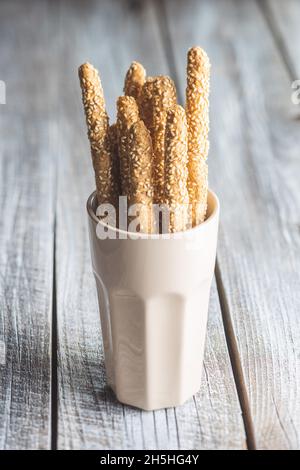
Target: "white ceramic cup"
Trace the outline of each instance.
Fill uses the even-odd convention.
[[[107,376],[109,384],[114,391],[119,401],[146,410],[152,410],[179,405],[183,403],[200,389],[201,375],[205,342],[209,294],[214,271],[216,251],[219,213],[219,203],[216,195],[209,190],[207,219],[204,223],[190,230],[180,233],[177,238],[163,239],[161,235],[136,234],[137,239],[99,239],[95,230],[100,223],[95,214],[97,204],[95,191],[89,198],[87,204],[92,264],[97,286]],[[114,238],[120,234],[120,230],[110,227],[108,230]]]

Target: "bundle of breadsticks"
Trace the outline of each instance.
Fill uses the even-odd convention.
[[[207,54],[199,47],[193,47],[187,53],[187,80],[185,109],[177,104],[175,84],[168,76],[149,77],[141,64],[137,62],[132,63],[125,77],[124,94],[117,99],[117,123],[110,125],[106,110],[103,91],[98,72],[91,64],[85,63],[79,67],[79,76],[95,175],[98,204],[112,204],[117,211],[119,196],[127,196],[128,206],[137,205],[139,209],[139,231],[148,233],[157,232],[179,232],[196,226],[205,220],[207,207],[208,175],[206,160],[209,148],[208,136],[209,126],[209,88],[210,64]],[[168,214],[166,227],[153,218],[153,207],[163,207],[167,209]]]

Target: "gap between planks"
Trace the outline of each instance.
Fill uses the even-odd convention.
[[[52,320],[51,343],[51,409],[50,426],[51,438],[50,440],[51,450],[57,450],[58,428],[58,381],[57,358],[57,351],[58,345],[57,334],[57,298],[56,291],[57,293],[56,276],[56,210],[55,212],[53,230],[53,267],[52,302]]]
[[[215,274],[217,289],[220,305],[227,346],[229,354],[234,377],[236,388],[242,412],[248,450],[256,450],[256,445],[254,428],[251,413],[247,389],[245,382],[244,375],[239,352],[237,342],[235,335],[226,294],[218,261],[216,258]]]
[[[218,261],[216,258],[215,275],[216,283],[222,318],[226,341],[228,351],[238,397],[242,413],[243,421],[246,437],[247,450],[256,450],[256,442],[252,416],[250,408],[248,395],[240,356],[232,322],[230,311]],[[165,52],[170,71],[176,87],[179,100],[183,105],[184,99],[179,82],[174,55],[173,46],[166,13],[165,2],[161,2],[157,0],[155,2],[157,19],[161,36],[162,44],[165,48]]]

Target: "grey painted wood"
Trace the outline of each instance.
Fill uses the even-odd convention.
[[[299,121],[294,120],[291,99],[290,77],[275,40],[257,3],[252,1],[242,2],[228,0],[199,2],[191,0],[184,2],[172,0],[166,2],[168,22],[179,81],[184,90],[184,65],[186,48],[194,44],[200,44],[207,50],[212,62],[212,74],[210,175],[211,187],[216,190],[220,198],[222,211],[218,252],[219,265],[237,340],[251,407],[258,447],[266,449],[276,448],[285,449],[299,448],[300,408],[300,328],[299,319],[300,299],[299,284],[300,280],[299,219],[300,200]],[[284,10],[290,2],[278,2]]]
[[[154,412],[144,412],[119,404],[106,386],[96,293],[90,262],[85,207],[85,202],[94,185],[76,71],[79,64],[87,59],[100,69],[110,114],[114,111],[114,101],[121,92],[124,72],[133,59],[143,61],[150,74],[169,72],[165,50],[162,46],[156,11],[151,1],[141,2],[137,8],[132,8],[139,2],[106,1],[82,2],[61,2],[59,17],[61,44],[61,54],[59,91],[61,103],[60,114],[60,137],[57,212],[56,250],[58,341],[58,448],[102,449],[127,448],[242,448],[246,445],[242,419],[225,342],[217,293],[214,285],[211,299],[205,365],[201,390],[195,397],[182,407]]]
[[[242,446],[244,437],[221,325],[217,292],[213,288],[202,391],[184,407],[153,413],[144,413],[117,404],[105,383],[94,282],[91,273],[86,232],[84,202],[93,185],[76,75],[77,65],[88,58],[100,68],[108,95],[108,109],[113,114],[113,101],[121,88],[120,68],[124,71],[132,58],[145,62],[151,74],[166,73],[172,64],[167,31],[160,31],[153,6],[148,1],[137,11],[128,7],[128,2],[89,2],[88,8],[81,2],[66,2],[57,8],[57,2],[1,1],[0,30],[1,79],[7,84],[7,105],[0,105],[1,202],[0,363],[0,448],[47,448],[50,444],[50,340],[56,157],[59,161],[57,256],[59,367],[59,446],[63,448],[158,447],[191,447],[213,448]],[[250,2],[175,2],[166,5],[177,71],[182,90],[186,48],[194,43],[204,44],[213,59],[211,182],[220,195],[223,208],[219,250],[219,261],[240,351],[259,446],[263,448],[299,448],[299,323],[296,315],[299,308],[298,183],[299,179],[298,124],[290,97],[291,78],[298,78],[299,62],[297,15],[299,3],[270,1],[266,22],[257,4]],[[288,55],[282,58],[284,47]]]
[[[274,33],[282,53],[283,58],[286,62],[290,70],[292,76],[292,80],[300,79],[300,52],[299,41],[300,33],[299,28],[300,8],[300,4],[298,0],[287,0],[283,2],[279,0],[269,1],[271,0],[265,0],[262,6],[267,18]]]
[[[0,3],[0,48],[1,66],[0,79],[6,83],[6,104],[0,104],[0,196],[1,206],[0,229],[0,449],[45,449],[50,447],[50,390],[51,360],[50,356],[53,250],[54,195],[54,162],[55,156],[53,142],[55,136],[57,112],[53,113],[54,93],[51,74],[52,57],[49,47],[53,26],[48,23],[48,4],[44,1],[21,2],[7,0]],[[38,23],[39,29],[34,28]]]

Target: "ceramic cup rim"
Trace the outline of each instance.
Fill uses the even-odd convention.
[[[103,227],[107,227],[111,231],[117,234],[120,234],[128,236],[132,235],[137,239],[163,239],[165,234],[161,234],[137,233],[131,232],[117,228],[106,224],[100,221],[96,215],[93,206],[94,199],[96,196],[96,190],[90,194],[87,200],[86,206],[89,217],[97,224],[101,224]],[[192,228],[185,231],[177,232],[171,235],[176,235],[187,236],[199,231],[204,230],[207,225],[211,224],[218,214],[220,205],[218,197],[215,192],[209,189],[208,192],[209,196],[214,200],[214,206],[212,212],[206,220],[197,226]],[[167,234],[168,236],[171,234]]]

